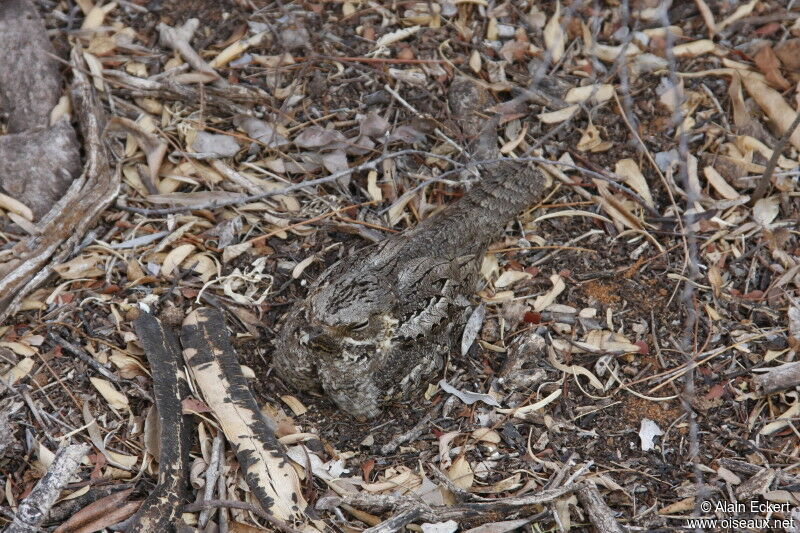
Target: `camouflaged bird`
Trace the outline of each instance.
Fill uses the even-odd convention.
[[[328,268],[310,288],[307,297],[290,312],[278,337],[274,359],[275,370],[291,385],[302,390],[322,390],[343,410],[359,418],[377,417],[386,402],[406,399],[442,368],[445,357],[460,338],[470,307],[469,299],[477,289],[481,262],[490,243],[521,210],[535,203],[542,196],[543,180],[539,172],[511,162],[482,166],[482,177],[461,199],[407,231],[357,251]],[[486,120],[475,112],[487,108],[488,94],[467,81],[455,80],[449,94],[450,106],[467,137],[475,138]],[[493,126],[489,138],[493,148],[476,148],[476,153],[496,153],[496,137]]]

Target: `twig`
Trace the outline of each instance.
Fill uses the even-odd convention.
[[[606,533],[623,533],[624,531],[617,522],[613,516],[612,511],[604,501],[597,488],[593,485],[588,485],[578,490],[577,495],[579,500],[589,516],[590,520],[597,530]]]
[[[213,494],[220,471],[219,467],[221,460],[223,440],[222,432],[217,432],[212,445],[211,460],[207,467],[204,491],[203,500],[207,501],[212,499]],[[204,529],[211,516],[212,509],[206,508],[201,513],[198,522],[200,529]]]
[[[157,27],[161,43],[167,46],[180,54],[193,68],[210,76],[215,83],[222,82],[222,85],[227,84],[221,78],[219,74],[204,60],[200,56],[191,46],[189,42],[199,25],[199,20],[195,18],[191,18],[184,23],[181,27],[175,28],[169,26],[163,23],[159,23]]]
[[[108,368],[92,357],[79,347],[63,338],[59,335],[51,331],[49,334],[50,338],[57,344],[79,358],[89,366],[108,379],[116,383],[121,379]]]
[[[341,56],[333,56],[319,55],[321,56],[305,57],[296,56],[292,58],[296,62],[333,61],[366,63],[385,64],[439,64],[446,62],[442,60],[430,59],[410,59],[388,58],[355,57]]]
[[[367,510],[371,512],[395,512],[414,509],[421,511],[419,518],[428,522],[443,522],[451,519],[458,520],[476,517],[483,517],[492,512],[518,512],[522,507],[536,506],[553,501],[566,494],[574,492],[584,487],[582,483],[568,485],[564,485],[558,488],[543,490],[535,494],[521,497],[501,498],[486,502],[470,502],[452,506],[430,506],[415,498],[407,496],[383,495],[376,495],[365,492],[354,494],[346,494],[337,499],[340,503]]]
[[[39,223],[41,235],[21,241],[15,246],[12,260],[4,265],[3,277],[0,277],[0,322],[16,311],[23,298],[47,279],[53,273],[49,265],[61,263],[79,243],[85,233],[116,195],[120,185],[119,173],[111,170],[107,151],[101,137],[101,126],[104,122],[103,108],[100,104],[87,76],[83,72],[85,64],[81,48],[74,47],[71,54],[74,78],[71,91],[72,100],[81,130],[86,158],[83,174],[74,180],[65,194]]]
[[[455,498],[457,503],[462,503],[467,501],[471,501],[474,499],[472,494],[456,485],[447,475],[434,465],[430,465],[431,471],[438,480],[445,485],[445,486],[452,494]]]
[[[301,531],[292,527],[284,521],[277,518],[267,513],[257,505],[245,502],[229,500],[205,500],[186,505],[182,508],[183,512],[191,513],[206,509],[223,507],[228,508],[245,510],[254,514],[267,521],[279,530],[288,533],[302,533]]]
[[[89,446],[85,444],[63,446],[58,449],[52,462],[46,474],[39,481],[30,493],[20,504],[12,522],[4,532],[8,533],[28,533],[37,528],[44,521],[62,490],[77,471],[89,450]]]
[[[792,362],[784,364],[772,369],[765,374],[759,375],[753,378],[753,382],[757,391],[759,391],[766,395],[782,390],[790,389],[800,384],[800,362]]]
[[[776,167],[778,159],[788,143],[790,138],[800,123],[800,112],[798,112],[793,121],[773,149],[773,152],[765,168],[765,171],[759,179],[757,186],[751,197],[750,205],[754,205],[759,200],[764,197],[769,187],[773,173]]]
[[[396,514],[387,520],[365,530],[361,533],[393,533],[421,516],[422,512],[419,508],[415,508],[402,511]]]
[[[430,411],[412,428],[406,432],[395,436],[391,441],[380,448],[380,453],[385,456],[394,452],[399,446],[416,438],[424,432],[432,420],[439,415],[442,405],[441,403]]]
[[[421,155],[427,157],[434,157],[447,161],[454,165],[458,164],[449,157],[419,150],[410,149],[383,155],[373,160],[355,167],[340,171],[325,177],[306,181],[277,190],[268,191],[255,195],[249,196],[243,195],[239,197],[174,208],[152,209],[143,209],[117,204],[120,209],[149,216],[172,214],[202,209],[211,209],[233,205],[238,205],[251,202],[278,195],[284,195],[294,191],[334,181],[355,172],[374,169],[377,164],[387,159],[409,155]]]

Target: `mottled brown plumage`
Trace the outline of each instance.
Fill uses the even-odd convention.
[[[505,162],[480,168],[482,178],[459,200],[412,229],[360,250],[330,267],[312,285],[305,300],[295,306],[287,318],[278,339],[274,359],[275,368],[281,376],[297,389],[322,390],[343,410],[357,417],[375,417],[384,402],[407,398],[441,368],[445,357],[460,335],[469,309],[469,299],[476,290],[481,262],[489,244],[517,213],[540,198],[543,182],[539,172],[516,163]],[[483,120],[473,113],[484,108],[489,99],[471,84],[455,82],[450,94],[453,115],[460,115],[462,127],[468,135],[476,130]]]

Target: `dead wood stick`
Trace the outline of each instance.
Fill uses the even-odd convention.
[[[57,523],[61,524],[85,507],[93,503],[109,496],[115,493],[122,493],[130,490],[134,488],[134,483],[123,483],[99,487],[90,488],[89,491],[82,495],[65,501],[60,502],[51,509],[48,518],[49,523]]]
[[[221,432],[218,432],[213,441],[210,462],[207,466],[203,500],[211,500],[217,484],[217,479],[220,474],[220,470],[219,466],[223,455],[223,437]],[[212,515],[213,509],[206,509],[202,511],[198,519],[199,528],[204,529]]]
[[[531,495],[521,497],[501,498],[487,502],[473,502],[463,503],[453,506],[430,506],[419,500],[408,496],[377,495],[364,492],[356,494],[345,494],[334,499],[339,503],[366,510],[372,513],[393,512],[415,509],[420,511],[419,519],[429,522],[440,522],[452,520],[478,519],[491,516],[490,513],[504,513],[519,512],[525,508],[550,502],[564,495],[581,489],[584,485],[580,483],[575,483],[552,489],[547,489]]]
[[[162,44],[172,49],[177,52],[196,70],[208,75],[215,82],[220,82],[225,83],[217,72],[207,63],[200,56],[192,47],[189,42],[200,23],[197,18],[191,18],[185,22],[182,26],[173,28],[162,22],[158,24],[159,38]]]
[[[58,263],[69,257],[74,247],[78,245],[88,229],[116,195],[120,185],[120,174],[110,169],[107,150],[101,138],[104,119],[103,111],[89,79],[84,73],[86,69],[81,48],[76,46],[71,53],[74,79],[71,90],[72,101],[81,130],[86,159],[82,175],[74,180],[65,194],[50,210],[39,223],[40,234],[18,243],[10,260],[0,266],[0,322],[15,312],[23,298],[47,279],[52,272],[49,264]]]
[[[141,313],[134,323],[134,328],[147,357],[153,378],[154,398],[161,424],[159,467],[159,482],[133,518],[128,533],[170,530],[179,516],[180,506],[185,503],[188,491],[188,470],[189,454],[192,442],[191,416],[182,414],[182,400],[189,395],[188,385],[180,376],[182,354],[175,335],[155,317],[147,313]]]
[[[83,459],[91,448],[87,444],[60,446],[46,474],[40,479],[31,492],[20,504],[12,522],[4,532],[8,533],[28,533],[37,528],[45,520],[61,491],[78,469]]]
[[[132,96],[147,97],[153,97],[188,102],[201,102],[201,92],[193,86],[182,84],[170,79],[159,80],[143,79],[112,69],[105,69],[102,73],[105,80],[128,91]],[[233,114],[249,114],[253,112],[247,107],[236,104],[240,102],[250,104],[262,103],[271,101],[270,95],[262,91],[235,85],[230,85],[224,89],[220,89],[213,87],[205,87],[202,96],[207,106],[217,108],[225,112]]]
[[[577,492],[578,499],[589,516],[590,520],[597,530],[606,533],[622,533],[625,531],[617,522],[613,516],[613,512],[604,501],[595,485],[586,485]]]
[[[431,410],[412,428],[406,432],[395,436],[391,441],[380,448],[381,455],[388,455],[394,452],[399,446],[420,436],[426,430],[433,419],[438,416],[441,411],[443,403],[440,403]]]
[[[417,519],[421,516],[422,512],[419,508],[415,508],[402,511],[394,515],[387,520],[369,528],[365,529],[362,533],[393,533],[404,527],[404,526]]]
[[[782,390],[790,389],[800,385],[800,362],[792,362],[777,367],[764,374],[761,374],[753,378],[756,390],[766,395]]]
[[[720,458],[718,461],[720,465],[732,471],[749,476],[753,476],[762,471],[764,467],[736,459],[728,458]],[[795,485],[800,484],[800,476],[795,476],[784,471],[776,466],[777,473],[776,478],[779,485]],[[787,469],[790,466],[786,465]]]
[[[302,533],[297,529],[292,527],[284,521],[280,520],[269,514],[257,505],[246,502],[230,500],[204,500],[184,506],[182,510],[189,513],[195,512],[207,509],[224,508],[239,509],[248,511],[268,522],[277,529],[285,533]]]
[[[65,339],[51,330],[48,334],[53,341],[69,352],[76,356],[89,366],[108,379],[113,382],[118,383],[120,379],[113,371],[97,360],[92,357],[79,347]]]

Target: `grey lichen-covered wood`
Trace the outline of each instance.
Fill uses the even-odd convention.
[[[5,529],[5,533],[27,533],[38,530],[38,526],[45,520],[52,506],[70,479],[77,471],[89,450],[89,446],[84,444],[63,446],[58,449],[53,460],[46,474],[39,480],[30,493],[19,505],[13,519],[12,523]]]

